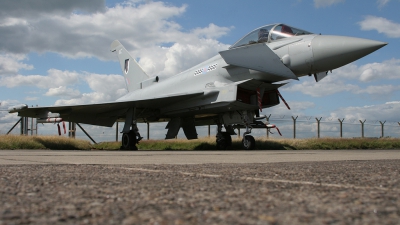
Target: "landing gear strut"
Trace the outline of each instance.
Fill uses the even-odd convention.
[[[249,116],[247,111],[243,111],[242,116],[242,121],[246,128],[246,130],[243,135],[242,144],[245,150],[254,150],[255,148],[255,141],[254,137],[250,135],[252,128],[252,126],[250,125],[252,121],[249,119],[253,117],[254,116],[250,117]]]
[[[132,129],[129,133],[123,133],[122,140],[121,150],[137,150],[136,143],[136,135],[135,137],[134,133]]]
[[[139,142],[143,137],[140,136],[139,132],[135,132],[135,130],[130,130],[129,133],[123,133],[122,140],[121,150],[138,150],[136,144],[139,144]]]
[[[136,144],[139,144],[140,140],[144,139],[142,138],[140,134],[137,125],[136,120],[134,120],[135,114],[135,109],[131,108],[127,113],[125,121],[125,124],[122,133],[123,133],[122,140],[121,150],[138,150]]]

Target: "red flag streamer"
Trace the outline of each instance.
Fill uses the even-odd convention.
[[[276,128],[278,132],[280,135],[281,137],[282,135],[280,131],[276,125],[272,124],[268,124],[265,126],[269,129],[274,128]]]
[[[257,96],[258,104],[260,112],[262,112],[262,102],[260,93],[260,89],[258,87],[257,90]]]
[[[66,134],[66,126],[64,121],[62,122],[63,124],[64,134]]]
[[[279,129],[277,128],[279,127],[275,127],[280,135],[281,137],[282,135]]]
[[[61,134],[60,125],[58,124],[57,123],[58,128],[58,132],[60,136]]]
[[[289,110],[290,110],[290,108],[286,101],[285,100],[280,93],[278,89],[276,91],[278,95],[284,103]]]

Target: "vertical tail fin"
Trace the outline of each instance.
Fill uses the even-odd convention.
[[[128,91],[130,92],[141,88],[141,82],[149,78],[149,76],[147,75],[136,61],[118,40],[116,40],[112,42],[110,51],[111,50],[112,52],[116,52],[119,60],[122,71],[124,76]]]

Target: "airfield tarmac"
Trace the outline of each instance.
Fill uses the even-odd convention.
[[[25,223],[38,224],[400,224],[400,150],[272,151],[138,151],[134,152],[118,151],[61,151],[39,150],[0,151],[0,224],[21,224]]]

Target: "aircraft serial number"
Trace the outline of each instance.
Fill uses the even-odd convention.
[[[198,69],[194,72],[194,76],[201,75],[199,74],[204,74],[211,71],[216,69],[217,67],[217,62],[216,64],[210,65],[204,68]]]

